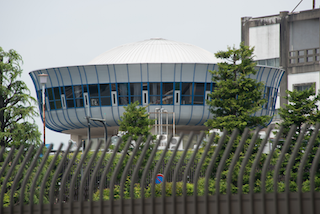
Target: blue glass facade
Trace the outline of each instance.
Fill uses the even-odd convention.
[[[196,127],[202,127],[205,122],[211,117],[206,101],[210,92],[214,90],[215,84],[211,81],[212,75],[207,71],[217,69],[216,64],[180,63],[142,63],[138,64],[118,64],[75,66],[46,69],[29,72],[38,93],[39,109],[42,115],[41,87],[37,74],[44,73],[48,74],[48,81],[46,85],[46,123],[47,127],[55,131],[68,133],[68,130],[87,128],[86,116],[97,118],[105,118],[107,122],[107,126],[116,128],[126,105],[137,101],[143,106],[147,106],[148,112],[155,112],[155,108],[163,108],[169,112],[175,112],[175,118],[171,115],[168,120],[175,123],[176,127]],[[257,74],[249,77],[265,83],[264,97],[269,101],[256,114],[273,116],[280,82],[283,75],[284,71],[278,68],[256,66]],[[92,127],[101,127],[101,124],[92,122]]]
[[[148,99],[150,105],[173,105],[179,98],[181,101],[181,105],[205,105],[206,91],[209,92],[214,88],[214,83],[171,83],[128,83],[106,84],[98,84],[82,85],[46,88],[46,96],[48,97],[50,110],[58,110],[62,108],[62,103],[67,103],[66,108],[85,108],[84,102],[88,102],[89,107],[108,106],[112,106],[112,102],[111,92],[115,91],[117,95],[116,98],[119,106],[125,106],[136,101],[142,104]],[[180,97],[174,96],[176,91],[181,91]],[[41,90],[38,90],[38,100],[41,100]],[[147,97],[142,97],[143,90],[147,91]],[[88,92],[88,101],[83,95]],[[40,104],[41,106],[42,100]]]

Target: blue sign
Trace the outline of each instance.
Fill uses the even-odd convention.
[[[155,181],[156,184],[159,184],[163,182],[163,175],[161,174],[157,174]]]

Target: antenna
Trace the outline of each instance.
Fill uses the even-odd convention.
[[[291,13],[293,13],[296,8],[300,5],[303,0],[301,0],[297,5],[292,11]],[[312,0],[314,1],[316,0]]]

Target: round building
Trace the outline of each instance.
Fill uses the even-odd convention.
[[[87,118],[104,119],[108,132],[108,136],[118,134],[120,116],[124,113],[124,107],[130,103],[137,101],[143,106],[147,106],[147,110],[150,114],[150,118],[157,119],[153,128],[153,133],[158,134],[198,132],[207,128],[203,125],[210,116],[209,107],[205,101],[216,85],[211,80],[212,74],[207,71],[218,69],[215,55],[199,47],[192,45],[159,38],[154,38],[147,40],[123,45],[110,50],[98,56],[86,65],[59,67],[36,70],[29,73],[35,86],[40,112],[42,116],[42,105],[41,86],[38,75],[43,73],[48,75],[48,80],[45,87],[46,103],[45,113],[46,127],[54,131],[70,134],[73,141],[80,142],[87,139]],[[279,87],[284,70],[278,68],[263,66],[257,66],[257,74],[249,77],[263,82],[266,86],[264,95],[268,102],[257,114],[273,116]],[[102,123],[96,120],[90,120],[90,127],[91,138],[103,138],[105,129]]]

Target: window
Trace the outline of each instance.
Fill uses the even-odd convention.
[[[128,89],[128,83],[118,83],[118,91],[119,103],[117,104],[121,105],[125,105],[129,104]]]
[[[315,85],[315,82],[311,82],[313,83],[309,83],[297,84],[293,85],[293,89],[299,91],[303,91],[311,88],[314,83]]]
[[[171,104],[172,106],[173,102],[173,83],[163,83],[162,86],[162,104]]]
[[[150,98],[149,100],[150,104],[161,104],[160,95],[160,83],[150,83],[149,86],[149,94]]]
[[[268,66],[279,67],[279,58],[270,58],[272,59],[257,60],[257,65]],[[296,52],[291,52],[289,53],[291,57],[293,57],[295,53]]]
[[[55,108],[55,104],[54,97],[53,88],[48,88],[47,90],[49,102],[50,109],[53,110],[57,108]]]
[[[204,88],[204,83],[194,83],[194,99],[193,104],[198,105],[203,105],[204,103],[204,93],[205,95]]]
[[[48,94],[49,105],[51,110],[57,109],[61,109],[62,108],[61,104],[61,100],[60,96],[59,87],[54,87],[56,88],[50,88],[46,89]]]
[[[73,86],[74,93],[75,99],[76,107],[83,107],[84,105],[83,99],[82,86],[80,85],[78,86]]]
[[[99,103],[99,94],[98,85],[96,84],[92,85],[89,85],[89,89],[90,105],[93,106],[97,106],[101,105]]]
[[[72,86],[66,86],[65,89],[65,95],[67,106],[67,108],[73,108],[74,106],[74,99],[73,95]]]
[[[110,85],[108,84],[100,84],[100,92],[101,106],[109,106],[111,105],[110,96]]]
[[[181,104],[192,104],[192,83],[182,83],[181,96]]]
[[[130,99],[131,103],[135,103],[133,102],[138,101],[140,105],[141,103],[141,83],[130,83]]]

